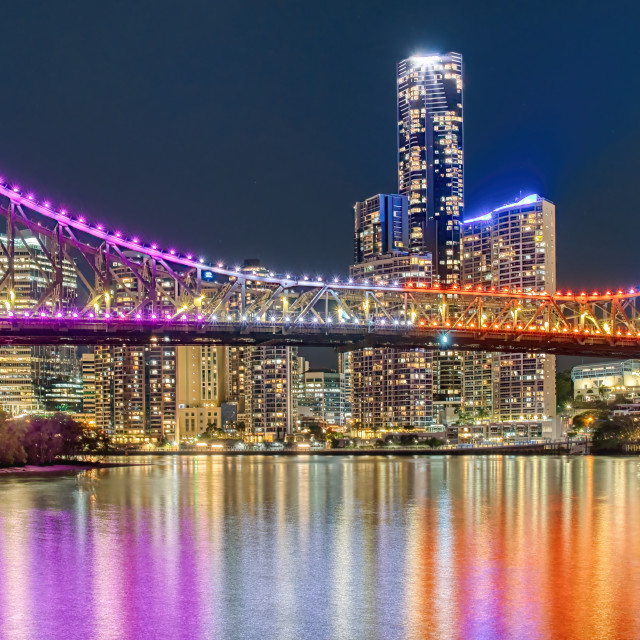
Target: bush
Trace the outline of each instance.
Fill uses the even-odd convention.
[[[39,464],[37,465],[52,464],[58,456],[75,454],[85,449],[85,445],[82,428],[77,422],[65,414],[58,413],[50,417],[38,416],[27,416],[15,419],[8,419],[4,413],[0,417],[0,465]]]
[[[594,426],[592,434],[592,445],[594,450],[613,450],[620,449],[623,444],[640,440],[640,424],[632,419],[627,417],[620,417],[599,422]]]

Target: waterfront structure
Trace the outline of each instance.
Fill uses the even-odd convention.
[[[354,264],[358,264],[372,258],[397,251],[408,250],[408,200],[406,196],[385,194],[377,194],[361,202],[357,202],[354,208],[355,218],[354,243]]]
[[[500,290],[543,293],[554,293],[556,288],[555,231],[555,205],[537,194],[533,194],[464,222],[462,226],[462,286],[488,285]],[[466,410],[502,421],[537,419],[555,416],[555,357],[547,354],[519,353],[482,355],[467,353],[464,357],[464,404]],[[509,320],[517,327],[519,308],[517,304],[509,312]]]
[[[306,370],[299,376],[303,385],[298,401],[298,409],[301,414],[303,408],[308,409],[309,417],[316,422],[324,426],[342,426],[344,419],[344,408],[342,394],[342,385],[341,376],[337,371],[325,369]]]
[[[411,251],[421,253],[428,252],[432,254],[434,267],[434,281],[444,285],[458,284],[460,276],[460,222],[464,212],[463,144],[463,110],[462,55],[451,52],[440,55],[414,56],[397,63],[398,172],[399,193],[408,197],[409,247]]]
[[[222,411],[221,406],[224,400],[226,361],[226,348],[212,345],[202,346],[180,346],[176,348],[176,427],[175,440],[179,442],[184,439],[194,439],[210,426],[219,430],[222,426]]]
[[[79,374],[76,346],[0,346],[0,408],[11,415],[46,411],[67,410],[75,412],[80,410],[77,385]],[[71,261],[65,258],[60,266],[62,286],[56,290],[57,299],[53,298],[50,283],[54,276],[54,268],[46,258],[49,242],[31,235],[13,238],[13,254],[11,258],[5,253],[0,253],[0,272],[12,276],[4,305],[10,314],[27,314],[36,304],[50,312],[59,300],[70,307],[77,300],[77,277]],[[7,235],[0,235],[0,243],[4,246],[9,245]],[[8,269],[11,261],[13,269]]]
[[[634,399],[640,396],[640,360],[633,359],[619,361],[578,365],[572,368],[571,375],[574,387],[574,399],[583,401],[598,400],[606,400],[620,396],[630,399]]]
[[[503,443],[527,442],[552,439],[559,437],[558,426],[554,419],[536,420],[519,420],[507,422],[465,422],[447,426],[445,433],[448,444],[461,444],[476,445],[486,442],[498,444]]]

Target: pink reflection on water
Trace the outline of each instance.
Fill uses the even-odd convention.
[[[0,638],[301,638],[640,638],[640,625],[634,613],[640,604],[640,546],[636,542],[640,516],[640,483],[636,459],[484,458],[222,457],[154,458],[149,465],[94,471],[52,478],[0,477]]]

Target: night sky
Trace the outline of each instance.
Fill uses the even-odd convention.
[[[353,203],[376,193],[397,191],[395,63],[410,55],[456,50],[464,54],[465,197],[467,218],[534,191],[557,203],[558,287],[640,285],[638,262],[640,143],[640,81],[637,34],[640,12],[632,2],[333,2],[155,2],[34,2],[4,4],[0,48],[4,64],[0,113],[3,135],[0,156],[0,175],[89,217],[142,238],[232,264],[253,256],[272,268],[302,274],[345,274],[352,255]]]

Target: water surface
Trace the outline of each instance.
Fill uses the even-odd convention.
[[[558,638],[640,638],[640,460],[632,458],[470,457],[221,457],[154,457],[147,466],[95,470],[53,478],[0,478],[0,639],[17,640],[48,638],[112,640],[138,638],[279,639]]]

